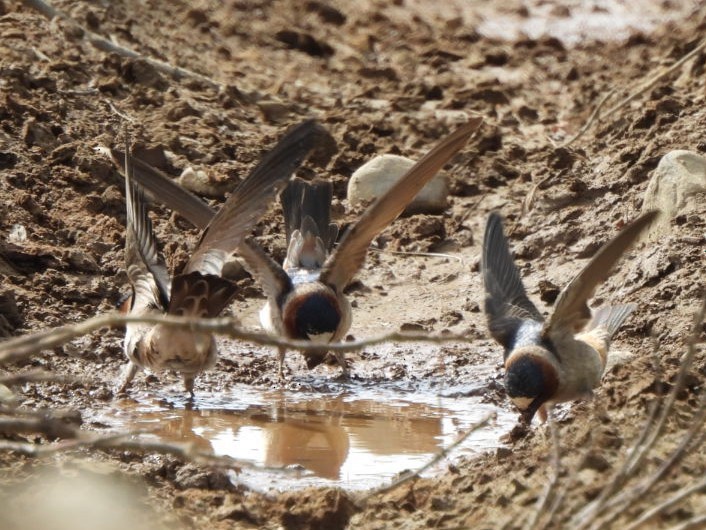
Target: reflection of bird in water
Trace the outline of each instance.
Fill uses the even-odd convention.
[[[334,480],[339,479],[341,467],[348,457],[349,449],[349,437],[345,429],[339,425],[303,420],[299,421],[286,419],[281,423],[270,423],[263,426],[266,442],[265,466],[281,466],[300,465],[321,477]]]
[[[193,443],[198,452],[207,453],[213,453],[213,447],[209,439],[196,433],[193,429],[200,424],[209,422],[206,417],[210,411],[191,410],[187,409],[173,410],[166,414],[161,412],[153,415],[159,422],[160,428],[154,433],[158,436],[164,439],[171,440],[183,443]],[[141,419],[149,415],[142,415]]]
[[[347,411],[348,418],[345,424],[351,437],[373,454],[386,455],[401,453],[432,453],[439,450],[440,438],[443,434],[441,410],[422,403],[407,403],[403,406],[390,405],[374,400],[359,400],[349,404],[353,407]]]
[[[154,434],[168,440],[195,444],[198,451],[210,453],[226,447],[226,453],[236,458],[244,458],[242,442],[246,436],[256,436],[254,440],[248,439],[246,445],[264,451],[262,464],[269,467],[301,466],[319,477],[332,480],[340,480],[343,466],[349,457],[352,439],[359,452],[380,455],[433,453],[438,450],[442,429],[443,409],[421,403],[409,403],[393,405],[372,399],[353,400],[343,395],[287,403],[285,393],[266,394],[268,406],[254,405],[242,410],[201,410],[179,409],[141,414],[137,422],[141,428],[159,422],[159,430]],[[257,443],[261,435],[264,448]],[[256,428],[254,434],[247,427]]]

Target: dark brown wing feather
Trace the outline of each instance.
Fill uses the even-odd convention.
[[[278,300],[292,288],[292,283],[290,278],[281,266],[258,245],[250,239],[246,239],[238,249],[239,254],[245,261],[248,269],[258,282],[269,299]]]
[[[230,304],[237,291],[237,287],[231,282],[217,276],[195,272],[175,276],[172,282],[171,297],[168,309],[169,314],[181,316],[192,316],[204,318],[215,318]]]
[[[363,264],[367,250],[374,237],[400,215],[404,209],[424,186],[448,161],[453,155],[463,147],[482,122],[482,118],[474,118],[445,138],[420,160],[384,195],[376,200],[366,211],[358,222],[344,235],[335,251],[327,261],[322,270],[321,281],[331,286],[339,292],[343,290]]]
[[[548,334],[559,329],[581,330],[592,316],[587,302],[592,296],[597,285],[605,280],[609,275],[611,270],[622,256],[657,215],[660,211],[651,211],[642,215],[628,225],[611,241],[605,244],[582,270],[562,291],[556,301],[554,312],[544,327],[544,333]]]
[[[155,199],[176,211],[198,228],[205,229],[216,213],[210,206],[162,172],[136,157],[132,157],[133,165],[133,180],[153,195]],[[124,160],[124,152],[111,148],[110,152],[113,163],[120,167],[120,160]]]
[[[202,269],[205,263],[223,259],[238,247],[259,218],[265,211],[269,203],[291,175],[301,164],[323,135],[327,134],[325,130],[313,120],[308,120],[290,129],[284,137],[261,161],[228,199],[205,230],[198,246],[187,265],[185,271],[213,272],[212,268]]]
[[[525,289],[510,252],[508,242],[503,232],[502,221],[498,213],[494,212],[489,215],[486,225],[483,243],[483,250],[481,266],[486,296],[485,301],[485,311],[488,322],[489,330],[494,339],[506,348],[510,348],[514,342],[517,332],[524,321],[529,320],[540,322],[544,320],[543,316],[527,296]]]
[[[159,253],[151,221],[148,215],[143,194],[137,185],[133,181],[133,162],[128,145],[129,141],[126,134],[125,174],[126,198],[126,267],[133,289],[134,294],[132,306],[144,307],[151,306],[166,308],[170,295],[170,278],[164,262]]]

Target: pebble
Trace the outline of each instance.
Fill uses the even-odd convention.
[[[386,154],[374,158],[363,165],[354,172],[348,184],[347,195],[349,204],[353,205],[365,201],[369,202],[386,193],[416,162],[401,156]],[[439,174],[428,183],[405,209],[405,214],[420,213],[438,213],[444,210],[448,204],[448,180],[445,175]]]
[[[706,158],[697,153],[685,150],[675,150],[664,155],[655,169],[645,192],[642,210],[644,212],[655,209],[661,210],[663,214],[656,219],[645,238],[651,238],[665,233],[669,230],[670,221],[688,207],[691,202],[701,200],[694,196],[706,192]]]

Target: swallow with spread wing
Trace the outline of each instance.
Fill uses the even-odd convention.
[[[635,304],[604,306],[592,313],[587,304],[598,284],[605,280],[613,267],[658,213],[649,211],[627,226],[611,241],[604,245],[583,269],[559,294],[552,315],[546,320],[528,297],[512,258],[499,214],[491,213],[486,224],[481,265],[486,296],[485,309],[490,333],[495,340],[504,347],[505,383],[507,394],[521,412],[523,420],[529,424],[538,410],[542,419],[546,420],[546,407],[556,403],[575,400],[589,395],[599,383],[605,367],[611,339],[625,320],[636,308]]]
[[[159,253],[142,191],[135,182],[133,163],[127,145],[125,153],[125,177],[127,212],[126,243],[126,266],[133,292],[129,311],[131,315],[162,314],[211,318],[217,316],[228,306],[236,292],[235,284],[222,277],[222,268],[227,258],[242,242],[277,193],[314,147],[323,129],[313,121],[307,121],[293,128],[265,157],[229,197],[217,214],[210,216],[196,248],[183,270],[171,278]],[[124,348],[129,361],[119,388],[121,393],[127,389],[138,369],[145,368],[153,371],[174,370],[183,376],[185,388],[192,396],[195,375],[215,364],[217,352],[215,340],[211,334],[160,325],[127,324]]]
[[[263,288],[269,300],[260,315],[265,328],[291,339],[309,340],[322,344],[341,340],[350,328],[352,321],[351,306],[343,290],[362,266],[369,246],[374,238],[398,216],[432,177],[463,147],[482,122],[482,118],[474,118],[445,138],[419,161],[384,194],[371,204],[358,221],[343,236],[336,249],[330,253],[333,230],[329,225],[330,191],[320,185],[303,186],[296,183],[283,193],[282,201],[289,238],[287,255],[283,268],[249,240],[238,250]],[[315,366],[323,360],[326,350],[305,352],[308,366]],[[337,351],[335,355],[345,377],[349,374],[343,354]],[[281,377],[285,351],[279,351],[279,372]]]
[[[260,315],[263,326],[270,331],[291,339],[312,340],[323,344],[341,339],[350,328],[352,320],[350,303],[342,291],[363,264],[368,247],[374,238],[398,216],[424,186],[465,144],[482,123],[482,118],[474,118],[445,138],[415,165],[386,193],[371,204],[361,218],[344,236],[335,251],[331,251],[338,231],[330,222],[331,186],[325,183],[307,184],[295,178],[281,195],[288,241],[288,252],[282,267],[249,238],[237,250],[262,286],[268,300]],[[154,169],[142,163],[135,177],[158,198],[198,226],[208,219],[210,208],[202,201]],[[305,352],[308,366],[315,366],[323,360],[326,350]],[[336,358],[346,375],[347,367],[343,355],[337,353]],[[279,372],[281,377],[285,352],[279,352]]]

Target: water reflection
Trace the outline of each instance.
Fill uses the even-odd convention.
[[[149,430],[162,439],[195,443],[199,450],[246,460],[269,467],[293,467],[302,469],[302,477],[288,479],[292,483],[278,483],[282,487],[301,486],[303,477],[306,484],[334,483],[355,488],[373,486],[402,471],[420,465],[441,448],[451,442],[461,431],[487,414],[494,407],[479,404],[475,398],[441,398],[435,395],[408,395],[378,390],[358,390],[337,395],[308,394],[280,392],[259,392],[247,387],[229,395],[199,396],[196,409],[185,408],[180,404],[162,400],[119,401],[100,420],[114,427]],[[499,436],[510,428],[515,417],[501,414],[496,426],[474,433],[466,446],[479,451],[497,446]],[[261,482],[273,486],[275,481]]]

